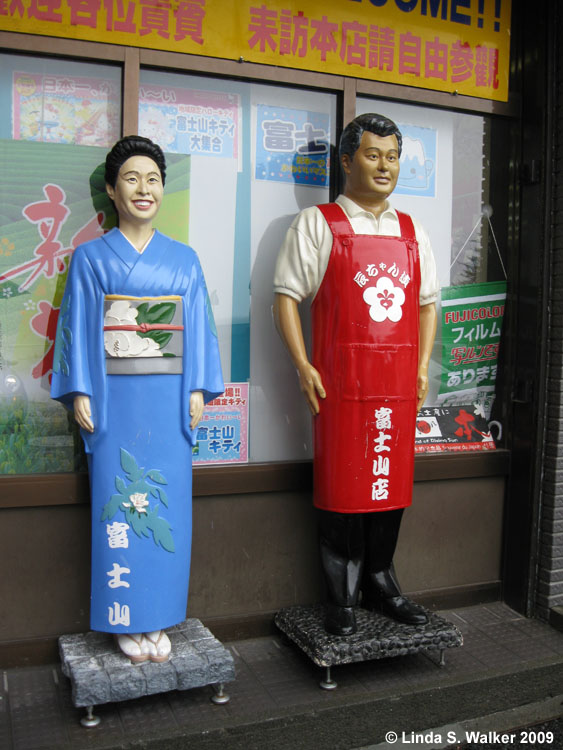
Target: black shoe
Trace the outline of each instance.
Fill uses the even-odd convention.
[[[357,625],[353,607],[346,607],[328,603],[325,608],[324,627],[327,632],[333,635],[342,636],[347,636],[352,635],[357,632]]]
[[[428,623],[429,619],[427,614],[423,607],[415,603],[403,595],[393,597],[363,601],[362,606],[367,609],[385,614],[393,619],[406,624],[415,625],[422,625]]]

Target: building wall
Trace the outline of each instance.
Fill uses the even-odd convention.
[[[553,607],[563,607],[563,132],[563,48],[555,43],[554,76],[552,91],[553,97],[553,159],[548,168],[552,175],[552,221],[551,282],[549,306],[550,314],[546,423],[539,545],[538,578],[536,602],[538,616],[549,620]],[[560,39],[563,31],[563,14],[559,5],[554,5],[553,10],[556,25],[555,38]]]
[[[207,623],[235,622],[245,618],[270,620],[276,610],[287,605],[316,603],[322,599],[322,583],[317,557],[315,513],[308,493],[276,492],[195,498],[194,505],[194,533],[188,614],[202,619]],[[0,548],[0,601],[4,602],[0,624],[0,645],[56,637],[62,634],[87,630],[89,602],[89,505],[0,510],[1,543]],[[445,601],[441,593],[497,587],[500,577],[501,533],[505,483],[503,477],[416,482],[413,507],[405,513],[396,559],[397,570],[405,591],[426,593],[428,603]],[[235,631],[222,627],[222,637],[234,636]]]

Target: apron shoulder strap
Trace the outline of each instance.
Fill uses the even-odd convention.
[[[417,287],[419,290],[421,281],[420,259],[418,242],[417,241],[413,222],[411,217],[407,214],[397,211],[400,225],[401,238],[406,241],[407,246],[413,255],[413,257],[415,268],[415,276]]]
[[[347,235],[354,234],[351,224],[344,211],[340,205],[336,203],[330,203],[317,206],[323,215],[329,226],[333,235]]]
[[[409,215],[399,211],[396,211],[399,221],[401,234],[401,238],[409,240],[416,241],[416,236],[413,222]]]

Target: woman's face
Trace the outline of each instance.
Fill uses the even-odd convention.
[[[140,224],[151,223],[159,210],[163,194],[163,186],[161,174],[157,165],[149,156],[135,155],[126,160],[120,168],[115,187],[106,184],[107,193],[114,203],[121,223]]]

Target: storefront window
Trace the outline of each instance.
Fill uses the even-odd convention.
[[[504,235],[503,227],[497,222],[490,192],[490,153],[489,122],[485,117],[364,98],[359,98],[357,106],[358,114],[375,111],[390,117],[399,125],[403,136],[400,177],[392,199],[393,206],[416,217],[428,232],[436,260],[441,292],[438,304],[438,332],[432,358],[430,392],[417,421],[417,452],[484,450],[494,448],[502,431],[500,423],[491,424],[491,416],[496,393],[498,360],[506,295],[506,276],[499,242]]]
[[[272,316],[272,283],[277,253],[289,225],[300,209],[330,200],[331,157],[335,148],[337,94],[302,89],[141,69],[138,131],[159,143],[167,154],[168,170],[165,200],[158,218],[158,228],[195,248],[202,262],[217,327],[227,391],[202,423],[194,462],[211,464],[309,459],[312,455],[311,421],[290,360],[276,333]],[[108,149],[121,135],[121,67],[9,54],[1,54],[0,95],[5,115],[0,124],[2,227],[0,241],[0,475],[71,471],[84,466],[81,442],[71,416],[49,398],[56,326],[69,260],[76,245],[111,228],[115,220],[105,194],[101,167]],[[490,171],[492,121],[486,117],[365,98],[357,99],[357,114],[375,110],[396,120],[405,135],[400,178],[393,197],[393,205],[417,217],[428,231],[436,258],[441,288],[439,331],[432,360],[430,393],[418,425],[417,451],[485,449],[493,445],[486,436],[499,380],[496,374],[506,290],[503,259],[506,230],[506,208],[495,206]],[[301,313],[306,334],[310,336],[306,302]],[[449,419],[447,440],[443,425]]]
[[[330,151],[336,124],[336,95],[310,91],[144,70],[141,76],[139,120],[140,133],[157,141],[169,153],[182,154],[184,169],[189,175],[189,190],[184,194],[180,225],[165,225],[162,230],[188,241],[198,253],[205,273],[218,332],[225,380],[229,384],[223,400],[214,407],[218,417],[202,421],[195,463],[290,460],[312,456],[310,419],[293,368],[275,330],[272,315],[274,264],[285,232],[299,209],[329,200]]]
[[[103,160],[107,149],[120,135],[121,70],[115,67],[8,54],[0,54],[0,98],[3,116],[0,122],[0,227],[0,475],[71,471],[82,461],[75,428],[63,408],[50,400],[49,389],[53,363],[55,330],[70,257],[77,244],[96,237],[107,227],[109,205],[103,194],[103,175],[95,171]]]

